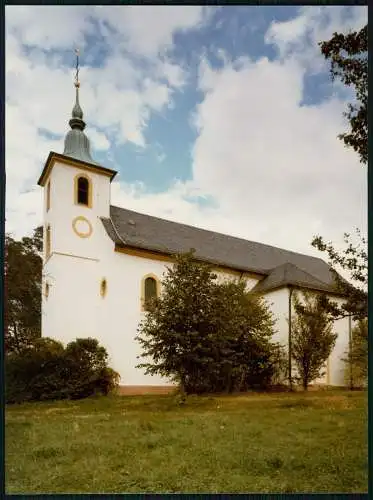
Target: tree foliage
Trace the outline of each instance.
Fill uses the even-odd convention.
[[[323,376],[322,370],[326,361],[334,347],[337,336],[332,330],[332,320],[328,312],[325,308],[325,301],[322,295],[313,296],[308,292],[304,292],[302,302],[296,294],[293,297],[294,308],[296,313],[292,323],[292,357],[295,362],[304,390],[307,390],[309,383],[322,376]]]
[[[353,379],[349,381],[353,387],[363,386],[367,383],[368,373],[368,320],[366,318],[358,321],[352,331],[351,351],[347,353],[345,358],[346,366],[346,379]]]
[[[355,230],[359,241],[358,243],[353,242],[350,234],[346,233],[344,234],[345,247],[343,251],[337,251],[331,242],[325,243],[321,236],[314,237],[312,244],[314,247],[328,255],[329,263],[333,269],[342,268],[349,276],[353,284],[342,278],[339,274],[335,273],[335,280],[338,291],[346,297],[346,302],[342,305],[338,305],[333,301],[324,300],[330,313],[337,319],[352,315],[354,320],[360,320],[366,318],[368,313],[367,308],[368,261],[367,246],[367,242],[358,229]]]
[[[226,281],[215,286],[214,295],[215,311],[220,311],[214,319],[215,329],[221,348],[221,355],[216,366],[221,377],[218,381],[217,388],[223,388],[229,392],[243,390],[254,387],[267,387],[271,385],[276,374],[275,362],[280,354],[281,350],[279,345],[272,342],[275,325],[272,314],[263,299],[247,292],[244,281]]]
[[[6,375],[5,392],[7,403],[61,399],[73,399],[84,398],[97,393],[107,394],[118,385],[119,375],[107,365],[108,356],[105,349],[99,345],[97,340],[89,338],[75,340],[65,347],[59,342],[46,338],[41,338],[19,351],[9,353],[5,360],[5,371]]]
[[[343,84],[354,89],[356,96],[355,102],[348,105],[348,110],[345,114],[349,120],[351,129],[349,133],[342,134],[338,137],[343,140],[346,146],[351,147],[358,153],[362,163],[367,163],[368,155],[367,133],[368,129],[367,118],[367,95],[368,79],[367,75],[368,63],[367,26],[364,26],[360,31],[347,34],[335,33],[331,39],[320,44],[322,54],[331,62],[331,73],[332,79],[338,78]],[[344,238],[346,248],[339,252],[331,242],[325,243],[321,236],[315,236],[312,242],[313,246],[328,255],[330,265],[334,268],[340,267],[350,275],[354,285],[335,275],[337,287],[347,298],[347,303],[343,306],[339,306],[335,303],[328,301],[329,311],[335,318],[339,318],[351,315],[355,320],[361,320],[367,317],[367,279],[368,273],[367,242],[357,228],[358,244],[353,243],[350,233],[345,233]]]
[[[24,237],[20,241],[13,239],[10,235],[6,235],[5,242],[5,346],[6,352],[19,352],[41,335],[41,305],[42,259],[40,253],[42,249],[42,226],[35,229],[32,237]]]
[[[242,390],[248,387],[262,387],[269,384],[274,370],[274,361],[279,347],[271,343],[274,325],[271,313],[261,298],[246,293],[244,282],[231,282],[219,283],[216,275],[209,265],[199,263],[193,260],[193,253],[177,256],[176,265],[167,270],[162,285],[162,296],[154,301],[138,330],[137,338],[142,348],[142,359],[146,359],[138,366],[146,369],[147,374],[158,374],[172,379],[180,384],[181,390],[190,393],[214,392]]]
[[[354,103],[348,103],[348,109],[345,114],[350,124],[350,131],[339,135],[338,137],[343,140],[347,147],[352,147],[359,155],[361,163],[367,164],[368,158],[368,134],[367,113],[368,91],[368,42],[367,25],[357,32],[351,32],[346,35],[339,33],[334,33],[332,38],[328,41],[321,42],[320,45],[322,54],[331,62],[331,75],[333,80],[337,78],[345,85],[354,89],[356,98]]]

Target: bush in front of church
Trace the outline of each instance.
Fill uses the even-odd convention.
[[[17,353],[9,353],[5,358],[5,395],[7,403],[19,403],[27,401],[34,401],[84,398],[96,394],[102,394],[106,395],[117,387],[119,379],[119,375],[107,365],[108,356],[106,350],[100,345],[96,339],[76,339],[65,347],[59,342],[47,338],[43,338],[36,341],[30,346]]]
[[[262,299],[246,292],[244,282],[238,281],[218,282],[217,276],[209,265],[196,262],[192,253],[177,256],[176,264],[167,271],[162,283],[162,295],[147,306],[148,311],[138,330],[137,338],[142,348],[142,361],[139,365],[149,374],[158,374],[172,379],[179,384],[181,392],[191,393],[224,392],[243,391],[254,388],[265,389],[271,385],[276,374],[278,353],[281,348],[273,342],[274,322],[271,311]]]
[[[100,345],[96,339],[88,338],[83,339],[78,339],[68,344],[65,350],[65,358],[71,365],[69,380],[69,397],[74,399],[87,397],[97,392],[106,395],[114,389],[118,385],[119,379],[119,375],[113,370],[107,366],[108,356],[106,349]]]

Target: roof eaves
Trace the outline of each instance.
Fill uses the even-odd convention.
[[[126,246],[126,243],[118,233],[115,226],[112,221],[111,218],[101,217],[100,218],[100,219],[109,238],[113,241],[115,245],[121,245]]]
[[[337,290],[327,286],[323,287],[318,287],[304,283],[297,282],[293,282],[289,281],[290,282],[284,282],[276,284],[275,285],[266,287],[266,286],[261,287],[255,286],[251,291],[252,293],[256,293],[261,295],[284,288],[290,288],[290,287],[302,290],[303,289],[312,290],[333,295],[343,298],[346,296],[342,293],[337,291]],[[260,282],[257,284],[260,285]]]
[[[209,259],[197,256],[196,256],[195,260],[204,263],[210,264],[216,266],[227,268],[244,273],[246,272],[260,275],[267,276],[268,272],[264,270],[260,270],[254,269],[248,267],[238,266],[231,265],[225,262],[221,262],[215,259]],[[150,245],[146,245],[139,243],[127,242],[122,245],[118,244],[119,247],[128,247],[137,248],[161,254],[165,254],[169,256],[173,256],[184,253],[180,251],[176,250],[166,249],[161,249]]]
[[[82,166],[83,167],[95,169],[104,173],[110,176],[110,183],[118,173],[113,170],[101,166],[97,164],[91,164],[82,160],[58,153],[51,151],[48,156],[43,168],[42,172],[37,182],[38,186],[43,186],[45,178],[48,173],[48,168],[51,161],[56,160],[60,160],[66,162],[70,161]]]
[[[122,238],[117,229],[110,216],[109,220],[114,231],[120,242],[125,246],[127,245],[126,241]]]

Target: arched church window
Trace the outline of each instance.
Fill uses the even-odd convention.
[[[86,206],[90,208],[91,207],[91,203],[92,191],[91,182],[88,176],[80,174],[75,179],[75,203],[77,204]]]
[[[45,253],[47,259],[50,255],[51,251],[51,229],[49,224],[46,229],[46,238],[45,242],[46,246]]]
[[[149,307],[152,300],[157,298],[159,294],[159,286],[158,281],[155,277],[151,276],[147,276],[144,280],[143,285],[143,309],[145,310],[149,310]]]

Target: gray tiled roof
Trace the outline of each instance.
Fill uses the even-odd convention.
[[[321,290],[330,291],[330,286],[322,281],[319,280],[307,272],[288,262],[273,269],[268,276],[259,282],[257,284],[252,290],[256,292],[263,292],[277,288],[278,288],[284,285],[290,285]]]
[[[335,281],[329,265],[320,259],[256,242],[249,241],[234,237],[162,219],[122,208],[110,206],[110,219],[106,218],[102,220],[107,233],[116,245],[140,248],[170,254],[180,253],[195,249],[195,256],[204,261],[217,265],[222,265],[241,271],[250,271],[267,276],[262,283],[263,290],[288,284],[288,280],[297,283],[313,288],[335,291]]]

